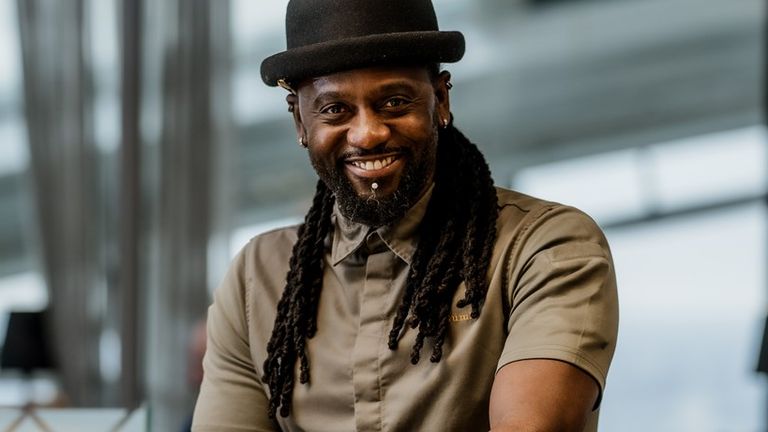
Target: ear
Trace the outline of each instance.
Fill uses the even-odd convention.
[[[299,141],[303,138],[306,139],[306,129],[304,128],[299,107],[299,103],[298,96],[292,93],[286,96],[286,101],[288,105],[288,111],[292,113],[297,135],[297,141]]]
[[[444,119],[449,121],[451,121],[450,100],[450,95],[449,95],[451,75],[449,71],[442,71],[434,81],[434,87],[436,99],[437,100],[436,113],[438,117],[438,121],[442,122]]]

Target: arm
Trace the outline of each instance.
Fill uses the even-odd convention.
[[[493,432],[581,432],[597,407],[616,342],[618,318],[618,307],[614,269],[609,249],[602,233],[590,218],[571,207],[555,206],[535,217],[521,237],[518,250],[511,258],[508,276],[511,309],[508,324],[508,337],[501,357],[492,389],[489,411],[489,419]]]
[[[209,309],[207,347],[203,362],[204,376],[194,414],[192,430],[198,432],[268,432],[278,430],[267,415],[268,400],[262,382],[257,374],[252,361],[248,339],[248,326],[245,310],[246,285],[242,274],[243,264],[243,252],[236,259],[214,297],[214,302]]]
[[[576,367],[561,361],[542,359],[532,359],[510,363],[500,369],[495,378],[491,394],[489,413],[492,432],[579,432],[583,430],[587,417],[597,400],[599,389],[598,385],[592,377]]]

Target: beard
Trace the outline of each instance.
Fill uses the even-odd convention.
[[[397,151],[406,162],[396,190],[387,196],[377,196],[374,190],[369,196],[360,196],[347,177],[344,160],[353,154],[346,154],[338,159],[335,164],[325,165],[311,156],[312,164],[321,179],[333,193],[342,214],[349,220],[376,228],[393,223],[403,217],[412,206],[418,201],[434,173],[436,164],[437,130],[429,141],[415,147],[387,148],[355,152],[354,156],[369,156]]]

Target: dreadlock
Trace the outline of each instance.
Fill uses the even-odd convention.
[[[439,362],[443,353],[442,349],[449,327],[451,301],[460,283],[464,281],[466,289],[464,298],[456,304],[460,308],[471,306],[471,318],[478,318],[487,290],[486,276],[496,234],[497,198],[488,166],[481,152],[452,124],[439,131],[435,185],[432,198],[420,227],[420,241],[412,262],[401,304],[398,309],[389,336],[388,347],[395,350],[406,323],[413,329],[418,329],[416,340],[411,350],[410,361],[417,364],[426,338],[434,340],[430,361]],[[309,382],[309,367],[305,344],[316,332],[317,308],[322,282],[324,242],[331,228],[331,218],[334,196],[322,181],[318,181],[316,193],[311,207],[298,231],[298,239],[293,248],[285,290],[278,304],[274,328],[267,349],[267,358],[264,364],[264,378],[270,389],[269,417],[274,419],[279,406],[281,416],[286,417],[290,414],[295,365],[298,358],[300,369],[299,381],[303,384]]]

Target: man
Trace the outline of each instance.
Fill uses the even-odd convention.
[[[615,346],[617,319],[615,276],[608,246],[594,222],[578,210],[494,187],[484,156],[454,127],[450,110],[450,73],[439,70],[438,64],[459,61],[465,50],[461,33],[439,31],[430,0],[290,0],[286,23],[288,49],[263,61],[262,76],[267,85],[286,87],[299,142],[319,176],[315,198],[303,224],[257,236],[240,252],[210,307],[204,382],[196,409],[193,431],[595,431],[600,397]]]

